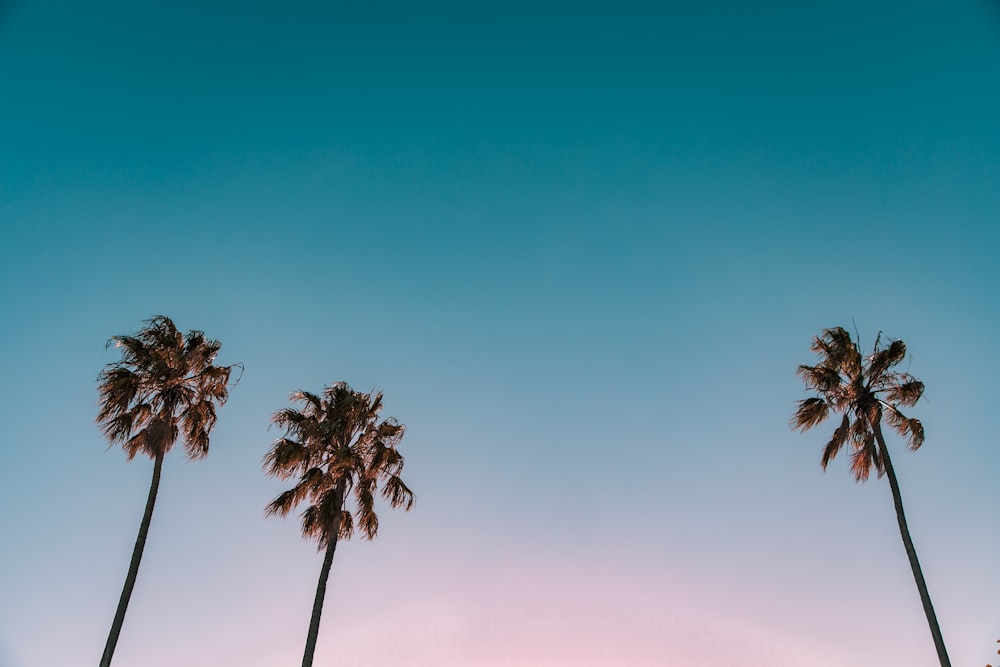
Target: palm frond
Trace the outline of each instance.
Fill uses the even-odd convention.
[[[302,414],[308,417],[315,417],[323,412],[323,403],[322,399],[314,394],[300,390],[291,394],[290,399],[294,402],[300,402],[304,404],[304,409]]]
[[[923,425],[919,420],[906,417],[897,411],[894,412],[898,415],[896,420],[890,423],[896,432],[906,440],[907,448],[912,451],[918,450],[923,443],[925,437]]]
[[[824,330],[819,337],[814,338],[810,349],[821,357],[821,365],[845,375],[850,378],[858,374],[860,365],[860,356],[856,345],[847,331],[841,327],[835,327]]]
[[[850,421],[849,416],[845,414],[840,425],[836,428],[832,437],[824,449],[822,457],[821,464],[825,471],[830,461],[834,459],[846,441],[850,430]]]
[[[357,509],[359,525],[362,532],[362,536],[369,541],[377,535],[379,523],[377,515],[372,504],[363,504],[359,503]]]
[[[190,459],[196,459],[204,457],[208,453],[209,445],[209,434],[214,427],[217,420],[217,416],[214,404],[211,400],[203,400],[189,403],[188,407],[182,412],[180,418],[183,429],[186,453]]]
[[[307,469],[311,460],[310,453],[304,444],[283,436],[276,440],[264,458],[264,469],[267,474],[282,479],[286,479]]]
[[[338,480],[319,467],[314,467],[307,470],[300,478],[300,485],[306,490],[304,496],[314,497],[327,494],[335,487]]]
[[[100,425],[101,430],[107,439],[112,443],[126,441],[131,437],[134,420],[134,415],[130,412],[126,412],[112,417],[105,418]]]
[[[820,392],[828,392],[836,388],[841,385],[842,381],[841,377],[838,371],[824,366],[816,366],[800,365],[796,373],[801,377],[808,388]]]
[[[892,403],[909,407],[915,405],[923,395],[925,388],[924,384],[920,381],[908,375],[901,376],[902,382],[895,384],[887,391],[886,396],[887,400]]]
[[[122,443],[122,448],[126,455],[127,460],[131,461],[138,453],[152,451],[152,448],[146,446],[147,434],[146,430],[140,430]]]
[[[325,545],[334,534],[340,535],[339,520],[343,517],[342,504],[342,497],[335,489],[330,489],[320,495],[317,503],[309,506],[303,516],[303,534],[316,537],[321,545]],[[309,521],[305,520],[308,513]]]
[[[907,447],[912,451],[917,450],[923,444],[925,435],[922,423],[916,419],[909,418],[905,415],[897,408],[891,406],[885,411],[886,420],[897,433],[906,440]]]
[[[853,450],[861,449],[872,431],[867,414],[864,410],[856,410],[853,411],[854,419],[851,423],[850,435]]]
[[[322,519],[320,517],[320,508],[316,505],[308,505],[301,515],[301,531],[304,538],[311,539],[315,539],[318,543],[318,549],[326,545],[326,538],[330,531],[329,527],[324,528]]]
[[[820,398],[813,397],[799,401],[799,405],[797,410],[791,421],[793,428],[805,431],[815,426],[825,420],[829,412],[829,407],[826,401]]]
[[[902,425],[905,429],[905,424],[901,424],[907,419],[903,413],[893,406],[886,406],[887,408],[883,413],[886,421],[895,429],[897,429]]]
[[[868,480],[873,467],[878,467],[877,462],[878,457],[875,442],[874,434],[868,432],[864,439],[852,454],[851,469],[856,481],[863,482]]]
[[[274,516],[272,515],[284,516],[293,510],[299,503],[299,498],[298,487],[294,487],[285,491],[280,494],[270,503],[265,507],[265,516]]]
[[[415,495],[398,475],[390,475],[385,481],[381,493],[385,497],[393,508],[402,507],[408,512],[412,508],[415,502]]]
[[[908,419],[910,436],[907,443],[910,450],[913,451],[917,450],[924,443],[925,437],[925,432],[921,421],[915,418]]]
[[[338,536],[338,540],[348,540],[353,536],[354,530],[354,521],[352,513],[348,510],[342,510],[340,520]]]
[[[867,369],[865,373],[871,383],[878,382],[890,368],[896,365],[905,357],[906,351],[906,347],[903,341],[899,340],[894,340],[886,347],[877,349],[869,356]]]

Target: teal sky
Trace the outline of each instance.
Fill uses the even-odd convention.
[[[914,412],[927,426],[927,444],[913,455],[891,441],[909,521],[954,665],[986,664],[1000,639],[995,404],[1000,228],[1000,4],[983,0],[890,2],[644,3],[320,3],[7,0],[0,3],[0,357],[5,382],[0,383],[0,667],[93,665],[103,647],[137,531],[152,465],[108,449],[95,425],[97,373],[117,356],[103,344],[160,312],[223,342],[220,360],[247,368],[220,417],[206,461],[168,457],[146,553],[115,658],[124,666],[297,664],[321,559],[290,521],[263,521],[262,508],[282,487],[259,471],[274,432],[267,422],[295,388],[316,391],[336,380],[385,391],[386,412],[409,426],[401,448],[418,502],[411,514],[383,512],[380,538],[337,550],[316,660],[369,667],[873,666],[934,664],[933,648],[898,533],[886,480],[856,486],[840,459],[823,475],[818,459],[833,424],[802,436],[786,426],[802,390],[793,370],[812,359],[808,341],[825,326],[856,327],[869,350],[877,332],[905,340],[928,394]]]

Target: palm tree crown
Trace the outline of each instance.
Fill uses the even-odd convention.
[[[873,467],[880,477],[885,471],[885,463],[877,441],[881,434],[879,426],[883,417],[905,439],[909,450],[917,450],[924,443],[924,428],[919,420],[907,417],[899,409],[915,405],[924,393],[924,384],[909,374],[891,370],[905,357],[906,347],[902,340],[895,340],[884,346],[877,337],[873,354],[863,359],[857,345],[845,329],[838,327],[824,330],[821,335],[813,339],[811,350],[820,356],[820,363],[814,366],[800,365],[797,372],[808,388],[820,395],[799,401],[798,408],[792,419],[792,426],[804,432],[824,421],[832,410],[844,416],[824,449],[821,462],[824,470],[849,439],[853,448],[851,470],[858,482],[867,480]]]
[[[109,442],[121,444],[129,460],[140,452],[152,458],[166,454],[182,434],[187,456],[192,459],[204,458],[209,448],[209,435],[216,422],[216,405],[223,405],[228,397],[228,380],[234,366],[215,366],[213,362],[221,346],[218,341],[207,339],[202,331],[191,331],[183,335],[169,318],[161,315],[148,320],[146,327],[134,335],[113,336],[108,342],[122,349],[122,358],[102,371],[99,376],[100,407],[97,420]]]
[[[404,461],[397,449],[405,428],[392,418],[379,422],[378,416],[382,406],[382,393],[366,394],[354,391],[345,383],[340,382],[326,388],[321,396],[302,391],[292,393],[291,401],[303,404],[301,410],[287,408],[276,412],[271,421],[285,430],[284,436],[276,440],[264,460],[265,472],[282,479],[299,478],[295,485],[275,498],[266,508],[266,514],[285,516],[303,501],[309,503],[302,515],[302,531],[305,538],[317,540],[320,550],[325,549],[301,667],[312,667],[329,573],[338,540],[350,538],[357,523],[364,538],[373,539],[378,532],[378,518],[374,510],[374,498],[381,484],[381,495],[394,507],[412,508],[415,496],[400,478]],[[353,492],[354,512],[344,507],[348,492]]]
[[[402,506],[408,511],[414,504],[414,495],[400,477],[405,460],[396,448],[404,433],[404,426],[391,419],[378,421],[382,403],[382,393],[366,394],[354,391],[342,381],[326,388],[321,396],[303,391],[293,392],[291,401],[302,404],[302,410],[287,408],[276,412],[271,422],[285,430],[285,435],[274,442],[264,461],[265,472],[280,479],[299,478],[295,485],[275,498],[266,508],[266,514],[284,516],[304,501],[309,504],[302,514],[302,532],[305,537],[316,540],[321,549],[332,540],[352,537],[356,525],[365,539],[374,539],[378,530],[378,518],[374,509],[374,498],[378,490],[393,508]],[[353,512],[345,507],[348,492],[353,492]]]

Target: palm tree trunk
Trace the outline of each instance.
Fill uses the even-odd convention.
[[[302,667],[312,667],[313,661],[313,655],[316,651],[316,639],[319,635],[319,617],[323,615],[323,600],[326,596],[326,583],[330,576],[330,567],[333,563],[333,554],[337,549],[337,539],[340,535],[340,515],[344,505],[344,494],[346,487],[345,482],[339,481],[334,495],[335,511],[333,525],[330,529],[330,536],[326,546],[326,554],[323,558],[323,567],[319,572],[319,582],[316,586],[316,598],[313,602],[312,617],[309,621],[309,633],[306,637],[306,650],[302,657]]]
[[[880,453],[889,482],[892,494],[900,532],[927,619],[939,659],[941,667],[952,667],[932,604],[929,594],[907,525],[904,512],[898,483],[879,424],[875,424],[874,432],[879,445]]]
[[[161,475],[163,454],[158,454],[154,459],[153,475],[144,513],[134,548],[128,572],[105,648],[100,663],[100,667],[110,667],[113,655],[123,623],[126,611],[135,583],[150,524]]]
[[[302,667],[312,667],[313,660],[328,579],[337,543],[337,534],[333,533],[328,543],[317,587],[302,665]]]

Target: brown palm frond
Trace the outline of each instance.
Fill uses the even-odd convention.
[[[151,452],[155,449],[146,446],[146,432],[144,429],[138,431],[129,439],[122,443],[122,448],[130,462],[139,452]]]
[[[880,349],[876,349],[868,359],[868,365],[865,374],[870,383],[876,383],[884,376],[888,369],[896,365],[905,357],[906,351],[906,347],[903,341],[896,340],[891,342],[888,346]]]
[[[319,548],[323,548],[334,534],[340,535],[340,528],[339,521],[343,516],[341,499],[336,490],[329,490],[319,496],[313,504],[308,505],[302,514],[302,533],[304,537],[316,539]]]
[[[791,421],[793,428],[798,429],[804,432],[825,420],[829,413],[829,407],[825,400],[814,397],[799,401],[799,406]]]
[[[352,478],[365,469],[367,465],[365,453],[361,448],[348,445],[336,449],[327,453],[326,464],[330,475],[340,478]]]
[[[371,465],[368,473],[374,477],[386,475],[396,475],[401,472],[405,462],[404,458],[394,446],[390,447],[385,446],[384,443],[379,442],[378,447],[373,450],[371,457]]]
[[[319,467],[314,467],[309,469],[301,476],[299,484],[305,489],[303,497],[320,495],[328,493],[335,487],[338,480]]]
[[[348,510],[342,510],[341,515],[338,535],[338,539],[343,540],[349,539],[353,536],[354,530],[354,520],[352,512]]]
[[[863,482],[868,480],[873,467],[880,469],[874,434],[868,433],[864,439],[852,454],[851,469],[856,481]]]
[[[909,421],[910,426],[909,428],[911,436],[908,442],[908,447],[915,452],[925,441],[925,431],[921,421],[915,418],[911,418]]]
[[[402,438],[405,432],[405,426],[398,423],[393,418],[389,418],[371,429],[371,433],[369,439],[373,442],[384,448],[394,448]]]
[[[902,428],[908,433],[908,427],[905,423],[907,419],[903,413],[893,406],[887,406],[887,409],[883,413],[886,421],[896,430]]]
[[[842,326],[823,330],[821,336],[814,338],[811,349],[821,357],[822,365],[850,377],[857,375],[860,364],[860,356],[855,344],[846,330]]]
[[[830,461],[834,459],[846,441],[850,431],[850,420],[849,415],[845,414],[840,425],[836,428],[832,437],[824,449],[821,464],[825,471]]]
[[[840,364],[840,369],[843,374],[850,378],[857,378],[861,376],[863,372],[863,366],[860,353],[856,345],[852,343],[851,347],[846,353]]]
[[[293,475],[307,468],[311,459],[310,453],[303,444],[284,436],[275,441],[272,447],[264,457],[264,469],[267,474],[282,479],[287,479]]]
[[[398,475],[391,475],[385,481],[381,492],[384,498],[389,502],[392,507],[404,507],[406,511],[411,510],[415,502],[415,495]]]
[[[304,407],[303,414],[311,417],[315,417],[321,414],[324,410],[323,401],[320,397],[312,393],[300,390],[295,392],[291,395],[291,400],[295,402],[304,402]]]
[[[377,535],[379,523],[377,515],[374,509],[374,499],[369,493],[366,501],[359,501],[357,505],[357,510],[359,525],[362,532],[362,536],[366,539],[371,540]]]
[[[288,513],[304,501],[310,498],[321,496],[328,488],[323,484],[321,479],[317,480],[315,475],[311,476],[307,473],[290,489],[284,492],[277,497],[281,499],[280,505],[284,508],[281,513],[283,515]]]
[[[217,417],[214,403],[210,400],[203,400],[190,403],[186,409],[181,413],[181,423],[184,431],[185,449],[189,458],[194,459],[202,458],[208,453],[209,443],[209,434],[216,424]]]
[[[900,405],[911,407],[916,404],[923,395],[925,388],[924,383],[907,375],[902,377],[903,381],[891,387],[886,394],[886,398],[889,402]]]
[[[852,452],[850,469],[856,481],[861,482],[867,481],[870,475],[870,463],[867,452],[860,448]]]
[[[890,425],[900,436],[909,441],[912,436],[910,420],[904,415],[896,409],[890,409],[886,411],[886,420]]]
[[[841,376],[837,370],[822,366],[814,366],[800,365],[797,371],[797,373],[803,380],[808,388],[821,392],[828,392],[838,387],[842,382]]]
[[[824,398],[828,401],[832,409],[838,412],[848,412],[856,402],[859,391],[858,383],[855,381],[850,383],[844,383],[828,391],[823,394]]]
[[[118,442],[127,437],[132,432],[135,421],[135,415],[129,411],[112,417],[106,417],[101,425],[101,429],[106,438],[111,442]]]
[[[113,346],[121,349],[122,359],[122,364],[126,366],[141,367],[148,367],[151,363],[150,359],[151,355],[144,341],[137,336],[126,336],[115,336],[108,340],[105,348]]]
[[[297,493],[298,487],[294,487],[279,494],[265,509],[265,516],[271,516],[275,515],[282,516],[287,515],[298,503],[299,494]]]
[[[925,437],[924,428],[921,422],[917,419],[905,417],[896,411],[899,416],[898,422],[891,424],[898,434],[906,439],[907,448],[912,451],[916,451],[923,444]]]
[[[855,451],[863,448],[867,439],[871,433],[871,430],[867,415],[862,411],[854,411],[855,418],[851,423],[849,435],[851,440],[852,448]]]
[[[307,506],[301,515],[301,529],[303,537],[315,539],[318,543],[319,548],[325,547],[326,543],[326,538],[329,527],[324,531],[323,521],[320,517],[320,510],[318,505],[313,504]]]
[[[823,330],[820,336],[814,337],[811,346],[811,350],[821,357],[825,363],[829,363],[834,368],[839,367],[839,363],[846,353],[850,342],[850,338],[845,329],[838,327]]]
[[[287,429],[295,428],[303,422],[309,419],[306,415],[299,411],[292,408],[283,408],[275,413],[272,417],[272,423],[276,426]]]
[[[98,388],[101,398],[97,420],[99,422],[127,412],[133,402],[140,393],[142,386],[142,379],[138,373],[127,367],[113,365],[102,371],[98,378],[99,384]]]

